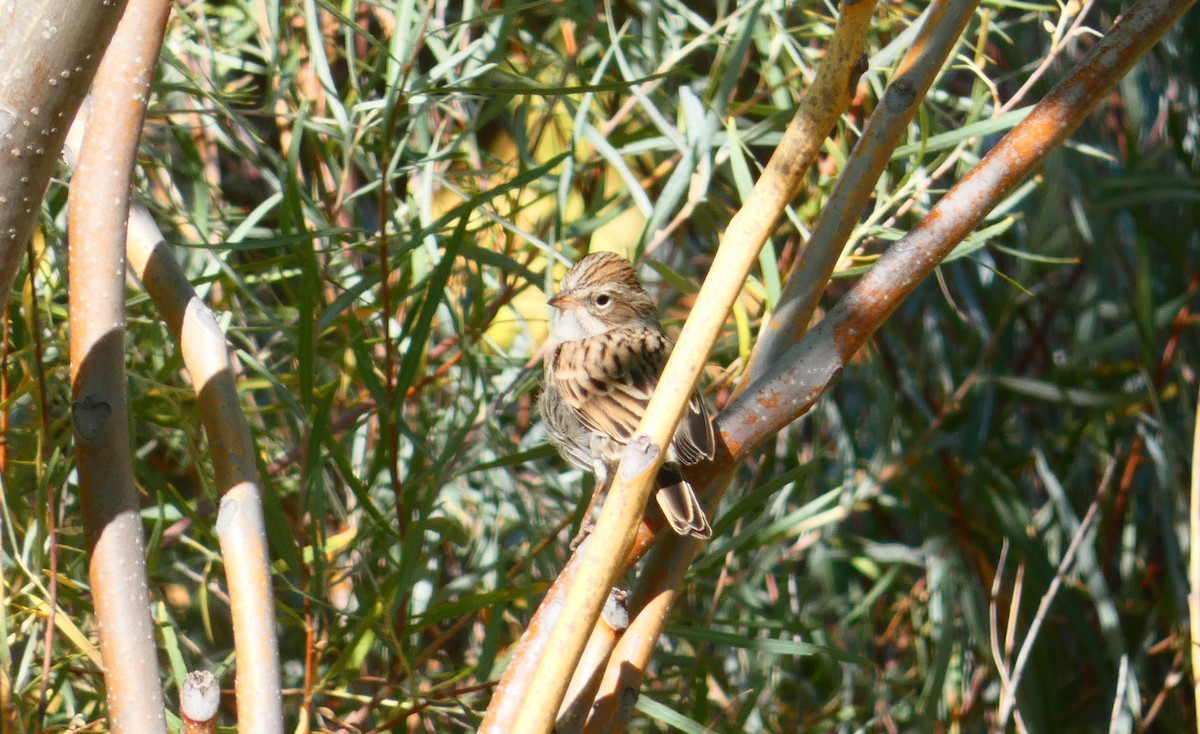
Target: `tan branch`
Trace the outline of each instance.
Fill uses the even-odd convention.
[[[1069,134],[1106,92],[1141,57],[1192,3],[1157,2],[1136,6],[1029,117],[1037,127],[1018,126],[978,167],[1000,167],[1001,172],[1012,171],[1013,158],[1004,154],[1005,145],[1029,155],[1032,150],[1037,157],[1026,160],[1024,173],[1012,172],[1014,177],[971,173],[963,182],[979,179],[1004,182],[981,199],[980,209],[958,214],[972,217],[974,221],[932,255],[906,247],[899,250],[911,268],[926,268],[925,275],[1051,150]],[[892,308],[873,312],[875,320],[843,321],[843,332],[818,330],[781,357],[763,362],[777,364],[776,368],[733,403],[718,418],[718,428],[729,451],[705,469],[711,493],[719,497],[727,483],[730,468],[741,462],[769,437],[807,410],[817,395],[834,379],[857,346],[849,350],[834,338],[858,337],[860,344],[890,313]],[[621,692],[638,689],[687,567],[703,547],[684,538],[669,538],[647,558],[630,604],[636,615],[611,654],[583,733],[618,731],[631,712]],[[928,226],[927,221],[937,217],[941,202],[913,232]],[[596,671],[579,669],[575,676],[594,678]],[[895,270],[880,277],[881,284],[898,277]],[[943,200],[964,195],[957,186]],[[915,281],[895,299],[897,304],[915,285]],[[824,326],[843,307],[841,303],[820,326]],[[978,197],[979,190],[967,188]]]
[[[126,248],[130,265],[150,295],[180,348],[199,400],[201,416],[209,442],[221,503],[216,525],[230,597],[235,645],[238,731],[249,734],[270,734],[283,730],[278,642],[270,565],[255,448],[236,388],[235,373],[223,330],[188,281],[162,237],[147,208],[136,202],[131,210]]]
[[[731,455],[742,457],[808,410],[817,396],[839,375],[844,365],[899,304],[976,227],[988,213],[1041,163],[1047,154],[1064,141],[1103,98],[1106,92],[1144,55],[1195,1],[1191,0],[1142,0],[1130,9],[1063,80],[958,183],[953,187],[908,234],[895,243],[813,330],[779,358],[717,418]]]
[[[551,730],[567,688],[607,596],[634,543],[654,477],[662,460],[662,449],[671,435],[729,312],[761,250],[788,205],[798,193],[816,154],[849,100],[874,7],[874,0],[845,3],[827,55],[764,173],[725,232],[710,271],[634,438],[627,447],[593,534],[580,548],[578,565],[566,585],[564,605],[555,617],[539,616],[537,631],[549,630],[545,648],[554,652],[531,661],[519,654],[509,666],[518,666],[522,673],[503,679],[480,732],[520,732],[534,734]],[[497,716],[499,710],[515,712],[513,719]]]
[[[676,536],[667,538],[649,553],[638,577],[638,586],[630,602],[630,608],[637,611],[628,629],[616,641],[601,674],[589,671],[591,675],[601,677],[593,698],[586,724],[580,731],[584,734],[594,734],[624,730],[632,712],[633,701],[628,701],[623,691],[640,689],[646,666],[656,647],[664,625],[690,563],[703,549],[703,543],[690,538]]]
[[[148,209],[139,201],[131,202],[125,253],[130,267],[151,298],[180,349],[197,394],[214,467],[217,486],[222,498],[216,526],[229,592],[235,648],[239,731],[265,734],[282,730],[282,704],[278,641],[268,548],[256,460],[257,452],[236,391],[236,374],[224,333],[181,270]],[[63,150],[69,165],[74,162],[86,126],[79,115]]]
[[[902,60],[880,103],[872,114],[825,206],[808,242],[792,267],[775,310],[761,332],[742,382],[743,386],[762,376],[766,369],[803,336],[846,243],[874,191],[875,184],[937,75],[978,5],[978,0],[935,0],[920,31]]]
[[[167,732],[147,582],[139,503],[132,472],[124,358],[124,247],[131,181],[146,103],[170,6],[166,0],[132,0],[99,69],[93,92],[92,125],[87,132],[69,195],[70,237],[69,265],[70,347],[74,430],[84,529],[89,553],[89,575],[100,639],[111,728],[116,734]]]

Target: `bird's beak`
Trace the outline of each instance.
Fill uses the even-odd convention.
[[[560,293],[548,299],[548,304],[553,307],[559,309],[563,309],[577,303],[577,301],[567,293]]]

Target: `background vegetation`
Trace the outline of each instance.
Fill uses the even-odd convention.
[[[583,480],[547,447],[534,408],[547,293],[565,263],[595,247],[648,256],[666,320],[681,322],[721,231],[780,136],[832,28],[833,8],[817,3],[434,4],[192,3],[174,9],[140,153],[139,191],[233,342],[265,483],[289,725],[301,730],[474,731],[511,645],[567,556]],[[1187,479],[1195,384],[1198,191],[1197,13],[1193,10],[1047,165],[905,303],[820,404],[741,471],[716,518],[714,539],[695,565],[642,696],[634,730],[795,731],[1183,731],[1194,726],[1186,626]],[[45,203],[31,272],[22,272],[10,302],[4,380],[3,657],[11,731],[102,729],[103,685],[90,635],[86,560],[73,487],[65,308],[65,187],[56,180]],[[851,279],[932,205],[1113,20],[1121,5],[984,2],[885,174],[839,269]],[[233,651],[215,538],[213,477],[188,377],[154,306],[131,286],[128,345],[132,427],[169,698],[191,668],[227,672]],[[708,401],[722,405],[865,117],[876,104],[922,5],[897,1],[877,9],[868,69],[806,192],[766,252],[711,359]],[[45,509],[51,496],[57,514],[57,587],[52,590]],[[1001,684],[1019,664],[1018,722],[1007,720]],[[41,660],[49,604],[62,609],[49,668]],[[828,645],[874,663],[851,665],[798,644]],[[722,110],[722,130],[705,122],[707,109]]]

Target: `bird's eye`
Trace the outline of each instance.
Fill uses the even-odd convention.
[[[595,297],[595,302],[598,307],[604,308],[610,305],[612,301],[611,295],[604,294],[600,294]]]

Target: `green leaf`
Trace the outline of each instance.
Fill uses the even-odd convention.
[[[840,662],[849,663],[870,667],[876,667],[872,661],[860,655],[831,647],[793,640],[773,638],[752,637],[736,633],[719,630],[675,625],[667,625],[664,631],[668,634],[692,641],[734,647],[759,652],[791,656],[824,655]]]

